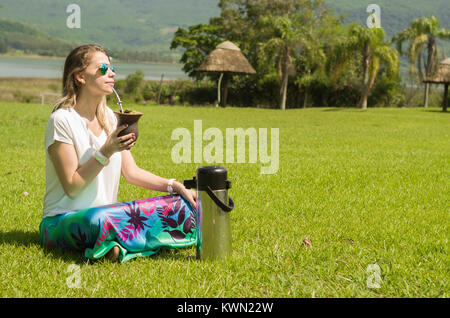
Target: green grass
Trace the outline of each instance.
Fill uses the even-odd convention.
[[[51,110],[50,106],[0,102],[0,199],[1,211],[0,234],[0,297],[449,297],[450,264],[448,255],[450,179],[450,115],[436,109],[371,109],[367,110],[327,108],[283,111],[255,109],[149,106],[132,106],[145,113],[140,122],[140,136],[133,154],[138,165],[159,175],[184,179],[191,178],[200,164],[173,164],[171,160],[171,132],[178,127],[187,127],[193,134],[193,120],[203,119],[203,130],[217,126],[224,134],[226,128],[273,127],[280,129],[280,167],[276,175],[260,175],[261,164],[224,164],[233,183],[230,194],[237,205],[231,216],[233,247],[232,257],[220,262],[195,260],[195,248],[163,252],[148,258],[139,258],[123,264],[114,264],[103,261],[89,262],[76,252],[48,249],[40,246],[38,228],[40,222],[45,185],[43,140],[46,123]],[[124,201],[153,196],[157,193],[126,184],[121,180],[119,200]],[[366,282],[370,275],[366,270],[370,264],[378,264],[381,270],[381,288],[369,289]],[[72,263],[80,266],[81,288],[69,288],[65,281],[73,274],[67,270]],[[307,235],[311,240],[313,248],[307,248],[301,243]]]

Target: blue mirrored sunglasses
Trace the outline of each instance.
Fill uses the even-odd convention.
[[[108,69],[108,65],[104,63],[105,64],[101,64],[100,68],[99,68],[102,75],[105,75],[107,73]],[[113,65],[110,65],[109,67],[112,72],[115,72],[115,69]]]

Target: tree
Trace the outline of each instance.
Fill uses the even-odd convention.
[[[320,39],[314,37],[315,28],[330,16],[329,12],[325,7],[324,1],[320,0],[313,1],[301,0],[274,0],[270,1],[260,0],[222,0],[219,4],[222,10],[220,21],[224,28],[224,33],[238,43],[252,65],[257,65],[257,78],[272,77],[271,73],[276,72],[280,81],[279,108],[285,109],[286,105],[289,74],[294,75],[296,60],[299,56],[310,53],[323,44]],[[310,65],[308,65],[308,73],[311,73]],[[311,55],[308,60],[312,63]]]
[[[145,75],[142,70],[138,70],[133,74],[129,74],[126,78],[125,80],[126,84],[124,91],[127,94],[133,96],[134,101],[137,102],[143,100],[142,89],[143,81],[145,77]]]
[[[180,61],[183,65],[183,70],[191,77],[198,79],[202,79],[204,75],[196,71],[206,57],[223,39],[221,35],[220,28],[215,25],[196,24],[187,28],[189,29],[178,28],[171,43],[170,49],[174,49],[181,47],[185,49]]]
[[[214,49],[216,45],[225,40],[231,41],[237,45],[252,65],[258,65],[260,50],[257,43],[270,42],[262,48],[267,53],[283,56],[283,61],[280,65],[284,68],[281,87],[281,98],[280,102],[281,108],[285,108],[287,81],[286,77],[287,63],[292,62],[292,56],[291,52],[294,40],[292,37],[297,30],[291,25],[289,16],[304,7],[310,1],[302,0],[221,0],[218,5],[221,10],[221,17],[210,18],[210,25],[199,24],[185,29],[179,28],[171,44],[171,49],[182,47],[186,49],[180,61],[184,64],[183,69],[190,76],[198,79],[202,78],[203,74],[198,74],[195,70],[209,53]],[[271,31],[269,35],[260,31],[261,27]],[[275,48],[283,40],[286,45]]]
[[[4,38],[0,36],[0,53],[6,53],[7,51],[7,44],[5,38]],[[2,6],[0,3],[0,8],[1,10]]]
[[[296,47],[302,46],[303,44],[309,40],[304,36],[303,27],[302,25],[296,23],[300,19],[291,18],[284,16],[262,16],[259,20],[262,32],[270,34],[270,38],[261,44],[261,59],[262,63],[271,62],[276,66],[280,79],[280,99],[279,106],[283,111],[286,107],[286,102],[288,82],[288,67],[294,64]]]
[[[412,20],[409,27],[395,36],[392,41],[396,43],[399,53],[403,54],[402,46],[404,42],[409,42],[408,55],[410,66],[410,73],[413,75],[418,72],[418,76],[421,83],[424,78],[424,70],[427,77],[431,75],[438,63],[439,57],[439,52],[436,43],[436,39],[450,39],[450,30],[442,29],[438,29],[439,25],[439,21],[436,17],[432,16],[428,18],[423,17]],[[424,100],[424,107],[428,107],[429,91],[430,83],[425,83]],[[426,52],[426,58],[423,56]]]
[[[0,53],[6,53],[7,51],[7,45],[6,40],[2,37],[0,35]]]
[[[307,9],[302,12],[300,24],[307,26],[302,32],[305,39],[296,54],[296,75],[295,82],[299,89],[304,91],[303,108],[307,107],[309,100],[309,92],[310,86],[320,83],[326,85],[330,82],[326,71],[326,67],[329,55],[332,54],[332,50],[339,38],[344,35],[343,28],[341,27],[342,17],[335,17],[329,10],[325,8],[325,4],[317,1],[314,9]]]
[[[350,63],[356,58],[360,58],[361,63],[360,68],[362,72],[362,85],[360,97],[357,107],[367,109],[367,100],[376,80],[380,67],[384,67],[389,78],[393,78],[398,74],[399,64],[398,52],[390,47],[388,42],[385,41],[385,34],[383,28],[369,28],[357,25],[350,27],[348,37],[342,43],[338,44],[332,57],[332,61],[334,64],[333,76],[337,77],[340,72]]]
[[[220,26],[221,34],[224,38],[231,41],[237,45],[252,65],[257,65],[259,57],[259,46],[258,44],[267,40],[267,34],[263,34],[260,29],[259,21],[261,17],[269,16],[278,17],[290,17],[294,12],[298,12],[304,9],[307,4],[312,5],[309,0],[220,0],[218,5],[221,10],[220,17],[215,17],[210,20],[210,24]],[[322,0],[318,0],[314,2],[323,2]]]

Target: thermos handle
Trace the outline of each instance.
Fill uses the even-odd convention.
[[[205,190],[210,197],[223,211],[228,212],[232,211],[234,208],[234,203],[230,196],[229,198],[229,205],[225,203],[217,197],[215,193],[213,192],[209,186],[207,186]]]
[[[196,178],[194,175],[193,179],[186,180],[185,179],[183,183],[186,188],[189,189],[195,188],[197,187],[197,183]]]

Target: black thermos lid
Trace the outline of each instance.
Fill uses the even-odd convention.
[[[231,182],[227,178],[227,171],[224,167],[218,166],[205,166],[197,169],[197,184],[199,190],[203,190],[207,185],[213,190],[223,190],[231,188]]]

